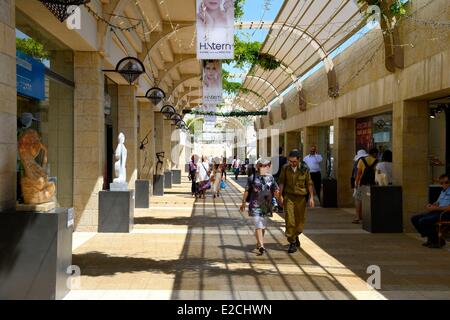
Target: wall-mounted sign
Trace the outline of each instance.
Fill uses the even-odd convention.
[[[45,67],[42,63],[23,53],[17,50],[16,52],[17,80],[17,93],[24,96],[33,98],[39,100],[45,100]]]
[[[234,59],[234,0],[197,0],[196,12],[197,14],[197,59],[201,60],[210,59]]]

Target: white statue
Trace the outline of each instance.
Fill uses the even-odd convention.
[[[121,132],[118,137],[119,142],[118,143],[115,153],[116,160],[115,165],[115,173],[116,177],[113,182],[110,186],[111,191],[119,191],[128,190],[126,179],[126,170],[127,150],[124,144],[125,140],[125,135]]]

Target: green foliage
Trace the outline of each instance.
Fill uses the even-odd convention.
[[[243,7],[244,5],[246,0],[235,0],[234,4],[235,16],[236,19],[240,19],[244,15],[244,11]]]
[[[18,38],[16,38],[16,49],[34,58],[42,61],[48,59],[49,57],[49,53],[45,50],[43,45],[31,38],[24,39]]]
[[[388,11],[386,11],[384,3],[387,0],[358,0],[358,4],[359,3],[363,5],[366,4],[371,6],[373,5],[378,6],[381,10],[381,14],[386,17],[390,18],[395,17],[397,20],[403,16],[407,15],[407,6],[409,2],[409,0],[408,1],[396,0],[390,5]]]

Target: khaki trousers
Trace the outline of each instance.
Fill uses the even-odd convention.
[[[295,243],[296,237],[302,233],[304,228],[305,223],[306,209],[306,202],[307,196],[287,194],[284,197],[284,206],[285,218],[286,230],[285,234],[289,243]]]

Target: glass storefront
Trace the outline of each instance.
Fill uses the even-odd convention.
[[[356,128],[356,150],[364,149],[364,150],[368,151],[372,148],[378,148],[380,156],[385,150],[392,150],[392,112],[379,115],[357,119],[355,124]]]
[[[43,45],[43,49],[49,56],[45,59],[32,58],[30,52],[18,51],[18,70],[17,117],[18,139],[28,129],[34,129],[40,137],[41,146],[36,158],[29,160],[35,167],[44,169],[48,177],[48,183],[54,183],[56,191],[51,201],[55,202],[57,206],[66,207],[73,207],[73,173],[74,151],[74,113],[73,52],[60,43],[42,33],[37,34],[39,30],[33,30],[26,17],[17,12],[17,34],[19,38],[31,40]],[[17,200],[19,204],[24,202],[24,183],[31,183],[23,178],[25,174],[24,166],[27,161],[21,161],[18,153],[17,162]],[[35,63],[42,65],[42,70],[37,67],[32,76],[42,79],[42,83],[27,79],[23,81],[24,77],[19,68],[32,70]],[[27,86],[31,89],[42,86],[44,91],[42,96],[26,92]]]

